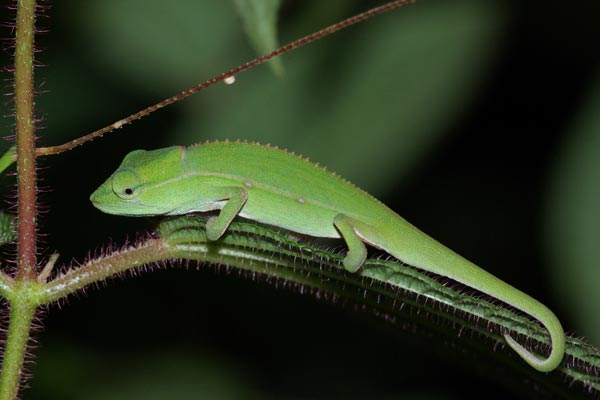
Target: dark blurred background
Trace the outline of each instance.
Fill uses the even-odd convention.
[[[600,344],[599,290],[600,180],[600,43],[600,3],[591,0],[559,1],[422,0],[415,5],[367,22],[284,56],[285,75],[278,79],[266,65],[240,75],[233,86],[220,85],[64,155],[41,160],[41,246],[45,257],[58,250],[62,263],[81,259],[111,242],[118,244],[152,228],[155,221],[104,215],[92,207],[87,198],[129,151],[218,139],[246,139],[279,145],[310,157],[371,192],[424,231],[491,272],[537,298],[555,310],[567,331]],[[321,398],[503,398],[516,395],[503,384],[511,370],[481,372],[482,357],[453,346],[428,346],[407,324],[388,324],[346,307],[201,266],[154,271],[135,278],[116,279],[50,308],[36,337],[39,341],[28,399]],[[39,37],[37,81],[41,91],[36,108],[43,121],[39,144],[58,144],[101,127],[254,57],[232,1],[103,0],[99,1],[60,0],[50,4],[39,24],[50,31]],[[278,26],[281,44],[381,3],[372,1],[283,1]],[[12,177],[2,177],[5,199],[14,193]],[[525,382],[514,389],[524,397],[532,396]],[[8,117],[2,123],[7,136],[14,129]],[[8,101],[3,114],[11,114]]]

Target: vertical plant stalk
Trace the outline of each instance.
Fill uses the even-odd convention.
[[[32,321],[34,317],[37,306],[38,305],[27,300],[27,291],[25,291],[25,296],[14,300],[11,304],[10,323],[3,358],[2,372],[0,376],[0,400],[11,400],[17,398],[22,377],[23,367]]]
[[[35,24],[35,0],[18,0],[16,25],[15,68],[15,96],[18,189],[18,218],[17,271],[16,280],[27,279],[35,279],[36,254],[36,193],[35,127],[33,79],[34,75],[34,66],[33,59]]]
[[[15,99],[18,190],[17,267],[15,292],[8,298],[10,307],[10,321],[3,356],[0,380],[0,400],[11,400],[17,398],[23,372],[23,366],[32,322],[38,304],[32,300],[30,288],[36,284],[36,193],[35,126],[33,81],[34,71],[33,57],[34,53],[35,15],[36,0],[17,0],[15,56]]]

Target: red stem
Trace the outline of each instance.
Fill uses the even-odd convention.
[[[17,163],[18,187],[18,210],[17,279],[33,279],[35,275],[36,254],[36,181],[35,138],[35,127],[33,81],[34,70],[33,61],[35,14],[35,0],[20,0],[17,13],[17,21],[15,59],[15,87],[16,121]]]

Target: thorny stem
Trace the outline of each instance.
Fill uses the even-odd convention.
[[[112,124],[86,135],[61,145],[37,148],[36,156],[40,156],[58,154],[72,149],[98,137],[129,124],[173,103],[180,101],[206,88],[254,67],[267,61],[272,58],[293,50],[329,35],[342,29],[403,6],[414,3],[417,0],[396,0],[378,7],[373,8],[364,12],[351,17],[287,44],[263,56],[256,58],[246,63],[214,77],[204,82],[122,119]]]
[[[16,279],[33,279],[35,275],[36,253],[36,171],[35,148],[35,126],[33,82],[34,69],[33,60],[36,0],[18,0],[16,27],[15,71],[16,134],[17,150],[18,198],[18,218],[17,271]]]

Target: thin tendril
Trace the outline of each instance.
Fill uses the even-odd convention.
[[[257,65],[261,64],[274,57],[278,56],[322,38],[347,27],[361,22],[376,16],[415,2],[415,0],[397,0],[369,10],[334,24],[283,46],[271,52],[225,72],[193,87],[183,91],[178,94],[164,100],[96,131],[61,145],[37,148],[36,151],[36,156],[40,156],[58,154],[72,149],[94,139],[102,136],[107,133],[131,123],[173,103],[177,102],[208,87],[247,70]]]

